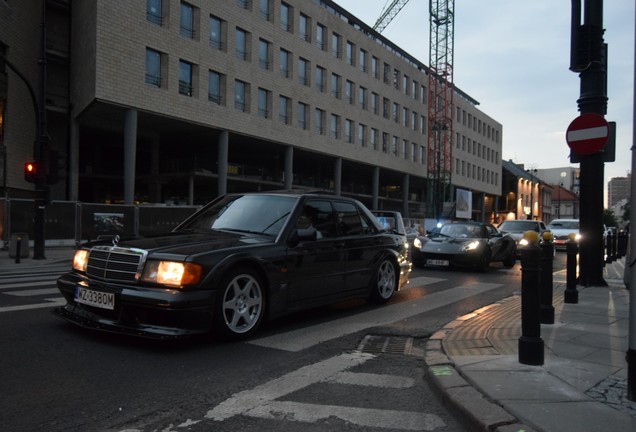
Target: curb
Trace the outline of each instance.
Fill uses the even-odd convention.
[[[461,375],[445,352],[442,346],[443,339],[458,325],[457,321],[452,321],[430,337],[426,344],[425,364],[427,365],[426,374],[427,381],[440,398],[444,406],[458,413],[459,420],[465,425],[472,429],[487,432],[515,432],[521,430],[528,432],[537,432],[536,430],[520,421],[499,405],[486,398],[482,393],[477,390]]]

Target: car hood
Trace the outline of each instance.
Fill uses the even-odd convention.
[[[578,229],[558,228],[549,228],[549,229],[555,237],[556,236],[567,235],[571,233],[578,233],[579,231]]]
[[[229,232],[225,231],[195,232],[179,231],[150,237],[123,239],[116,246],[123,248],[135,248],[148,251],[149,257],[167,259],[187,260],[187,258],[211,252],[261,244],[271,244],[275,241],[273,237],[258,234]],[[89,247],[97,245],[112,245],[112,242],[96,242],[86,245]]]

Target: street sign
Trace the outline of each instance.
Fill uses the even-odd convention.
[[[609,134],[609,127],[607,122],[603,116],[593,113],[587,113],[581,115],[573,120],[568,127],[566,134],[566,141],[573,153],[580,155],[588,155],[593,154],[599,151],[604,147],[608,140]]]

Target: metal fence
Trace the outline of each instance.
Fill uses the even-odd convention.
[[[170,231],[200,207],[193,206],[129,205],[102,204],[60,201],[54,201],[46,206],[44,220],[45,245],[52,246],[76,245],[102,236],[118,234],[122,237],[133,236],[147,236]],[[13,234],[27,234],[32,242],[34,231],[34,201],[23,199],[0,199],[0,238],[3,243],[3,248],[7,248]]]

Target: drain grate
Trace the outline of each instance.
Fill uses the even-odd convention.
[[[357,350],[361,352],[376,354],[411,354],[413,346],[413,337],[397,336],[366,335],[358,346]]]

